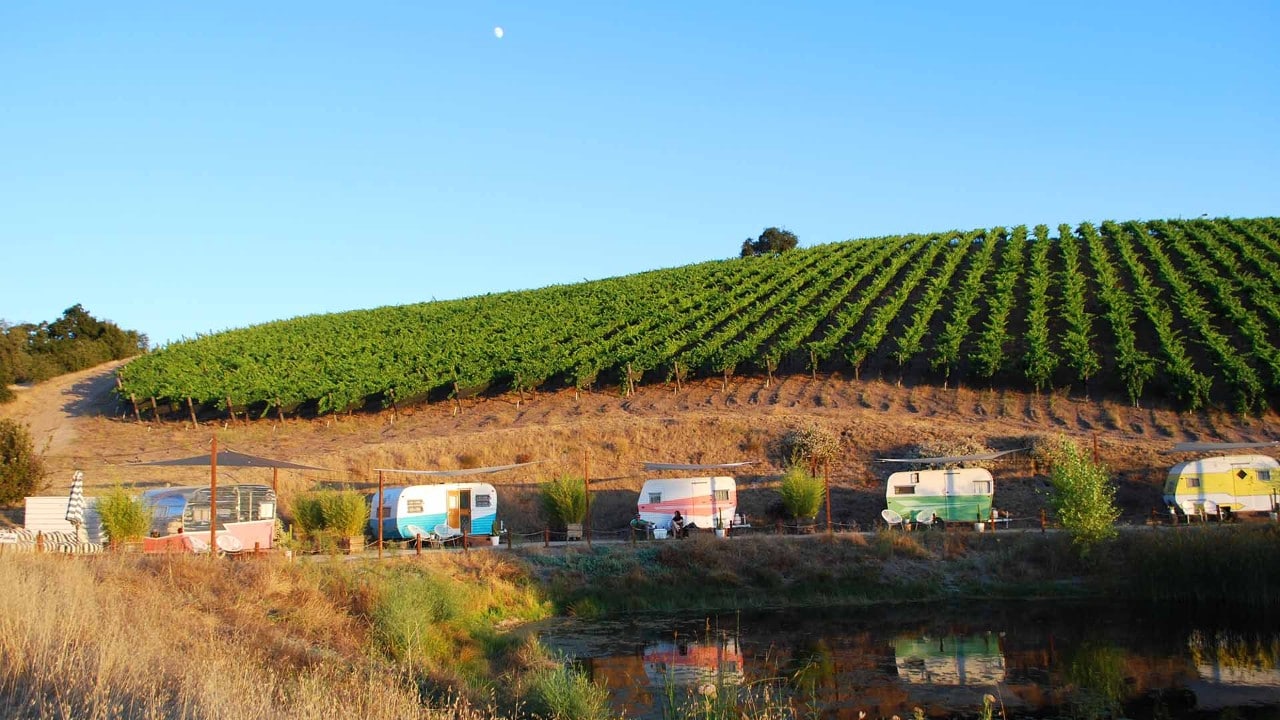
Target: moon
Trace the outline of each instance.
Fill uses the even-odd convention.
[[[500,26],[494,26],[493,33],[496,38],[500,39],[504,37],[504,29]]]

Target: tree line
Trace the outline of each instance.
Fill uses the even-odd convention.
[[[0,319],[0,402],[10,401],[14,396],[8,386],[14,383],[37,383],[59,375],[84,369],[109,361],[127,358],[146,351],[148,346],[147,336],[136,331],[122,329],[111,321],[94,318],[80,303],[65,310],[61,317],[51,322],[12,324]]]

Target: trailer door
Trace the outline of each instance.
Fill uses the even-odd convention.
[[[471,534],[471,524],[472,494],[470,489],[458,489],[447,491],[447,524],[452,528],[456,529],[465,534]]]

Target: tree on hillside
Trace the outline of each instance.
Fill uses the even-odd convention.
[[[107,361],[127,358],[145,351],[148,345],[147,336],[135,331],[125,330],[110,321],[96,319],[79,303],[64,311],[62,317],[52,322],[13,325],[0,321],[0,384],[3,389],[11,382],[40,382],[61,374],[84,369]],[[10,394],[0,388],[0,402]]]
[[[741,250],[741,257],[778,254],[794,249],[798,244],[798,237],[789,231],[775,227],[770,227],[765,229],[757,239],[748,238],[743,243]]]
[[[42,457],[36,452],[28,427],[10,419],[0,419],[0,506],[14,505],[39,489],[46,474]]]

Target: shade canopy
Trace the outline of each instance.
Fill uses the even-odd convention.
[[[233,451],[217,451],[216,460],[218,467],[251,467],[322,471],[329,471],[325,468],[304,465],[281,460],[259,457]],[[211,466],[212,454],[204,454],[186,458],[138,463],[142,466],[169,467],[188,466]]]
[[[1170,452],[1209,452],[1229,450],[1280,446],[1280,441],[1265,441],[1259,442],[1214,443],[1210,442],[1188,442],[1176,444]]]
[[[687,464],[665,463],[646,462],[642,464],[646,471],[665,471],[670,470],[689,471],[736,468],[752,465],[754,461],[744,461],[740,462],[715,464]]]
[[[509,465],[451,470],[419,470],[378,468],[376,472],[383,472],[424,476],[452,477],[496,473],[536,464],[541,461],[534,461]]]
[[[1008,454],[1027,450],[1027,447],[990,453],[956,456],[949,456],[914,458],[878,458],[876,462],[897,463],[908,463],[938,465],[966,462],[975,462],[992,460]]]

